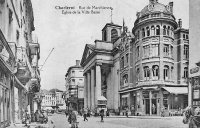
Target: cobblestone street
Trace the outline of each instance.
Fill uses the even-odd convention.
[[[78,119],[79,124],[79,128],[188,128],[188,126],[182,123],[182,118],[184,117],[163,117],[165,118],[150,116],[132,117],[130,117],[128,118],[120,116],[121,117],[112,117],[104,118],[104,122],[100,122],[100,117],[90,117],[88,121],[83,121],[83,118],[79,116]],[[55,114],[49,117],[50,122],[52,119],[56,127],[57,128],[69,128],[69,124],[68,124],[66,116],[61,114]]]

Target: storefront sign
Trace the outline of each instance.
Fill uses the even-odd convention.
[[[199,99],[200,98],[199,95],[199,90],[194,90],[193,93],[193,98],[195,99]]]

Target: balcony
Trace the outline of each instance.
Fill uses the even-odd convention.
[[[0,59],[1,63],[0,65],[5,69],[10,72],[13,73],[14,71],[15,61],[15,57],[10,47],[3,34],[1,30],[0,31]]]

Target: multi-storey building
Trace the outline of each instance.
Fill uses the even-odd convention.
[[[143,8],[140,12],[137,13],[137,17],[132,31],[134,38],[130,32],[127,31],[127,27],[123,24],[123,31],[121,30],[122,26],[111,23],[106,24],[102,31],[102,40],[95,40],[95,45],[90,44],[86,44],[81,63],[84,69],[85,83],[84,107],[94,109],[97,105],[98,98],[104,96],[107,100],[107,105],[108,109],[112,109],[112,111],[121,112],[126,109],[129,109],[131,114],[140,114],[144,115],[148,114],[150,115],[155,114],[159,115],[162,107],[165,107],[170,113],[187,106],[187,89],[188,67],[188,47],[189,45],[188,30],[182,28],[182,22],[180,19],[177,23],[173,13],[173,2],[171,2],[167,5],[163,5],[156,0],[149,0],[149,4]]]
[[[40,78],[38,68],[38,61],[40,57],[39,46],[38,42],[32,38],[32,31],[34,31],[34,19],[32,5],[30,0],[22,1],[24,0],[19,0],[15,1],[11,0],[0,0],[0,42],[1,46],[0,51],[0,70],[1,74],[0,77],[1,81],[0,88],[0,99],[6,99],[0,101],[0,127],[4,127],[12,123],[19,122],[22,118],[23,111],[27,109],[30,111],[33,110],[33,106],[32,101],[35,92],[39,91],[40,87]]]
[[[173,14],[173,2],[171,2],[167,5],[163,5],[156,0],[150,0],[148,5],[144,7],[141,11],[137,13],[137,18],[134,25],[133,32],[135,36],[134,49],[135,47],[135,69],[136,73],[135,88],[136,89],[134,98],[136,98],[135,107],[136,113],[147,114],[155,114],[159,115],[162,107],[166,107],[169,111],[173,111],[187,107],[187,89],[188,67],[188,55],[189,45],[188,30],[182,28],[182,22],[183,21],[179,20],[178,25],[175,18]]]
[[[67,72],[65,76],[66,85],[64,86],[66,87],[65,98],[67,105],[68,109],[71,108],[76,109],[74,110],[79,110],[83,109],[83,101],[84,103],[83,98],[84,98],[83,93],[84,86],[83,86],[84,84],[83,69],[80,65],[80,60],[76,60],[76,65],[69,67]]]

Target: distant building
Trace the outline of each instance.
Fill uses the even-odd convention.
[[[66,86],[65,84],[66,90],[65,95],[65,99],[67,103],[67,107],[69,108],[71,107],[76,110],[81,110],[83,107],[84,102],[83,98],[84,98],[83,94],[84,90],[84,84],[83,69],[80,65],[80,60],[76,60],[76,65],[69,67],[67,72],[65,76]]]
[[[43,94],[43,96],[41,106],[42,109],[45,110],[50,109],[48,110],[55,109],[65,109],[66,107],[64,99],[62,98],[63,92],[63,91],[57,89],[53,89],[49,91],[47,90],[42,90],[39,92]]]

